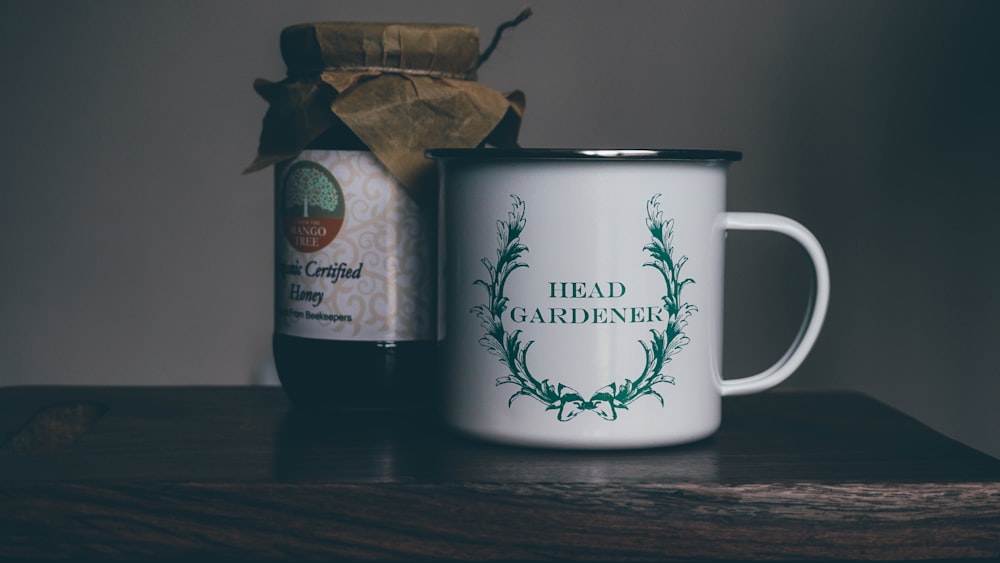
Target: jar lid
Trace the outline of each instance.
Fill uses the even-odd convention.
[[[479,56],[479,29],[473,26],[445,24],[347,23],[341,22],[318,22],[293,25],[284,29],[280,38],[281,52],[290,76],[335,71],[347,72],[401,70],[452,78],[473,78]]]
[[[499,149],[487,148],[440,148],[429,150],[425,153],[427,157],[437,159],[459,158],[468,159],[520,159],[537,160],[541,159],[560,160],[646,160],[669,161],[715,161],[734,162],[742,159],[742,153],[737,151],[723,150],[688,149],[571,149],[549,148]]]

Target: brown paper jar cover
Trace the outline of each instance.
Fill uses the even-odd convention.
[[[466,148],[488,144],[503,148],[517,147],[517,136],[524,109],[524,96],[519,90],[504,94],[474,81],[479,55],[479,33],[476,27],[442,24],[315,23],[292,25],[281,32],[280,45],[289,76],[277,83],[258,78],[253,87],[270,104],[263,121],[257,157],[245,172],[255,171],[294,157],[323,134],[358,138],[416,199],[423,200],[421,192],[433,173],[433,163],[425,158],[424,151],[430,148]]]

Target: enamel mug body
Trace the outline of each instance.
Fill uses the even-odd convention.
[[[770,214],[725,212],[727,170],[741,155],[733,151],[643,150],[634,151],[439,149],[427,153],[438,162],[441,181],[439,337],[443,384],[440,391],[445,421],[464,433],[503,443],[554,448],[615,449],[674,445],[706,438],[720,426],[722,396],[758,392],[780,383],[799,366],[818,336],[828,303],[829,277],[824,253],[812,233],[790,219]],[[722,377],[723,290],[725,232],[734,229],[775,231],[792,237],[805,248],[814,266],[816,286],[803,326],[787,354],[770,369],[754,376],[727,380]]]

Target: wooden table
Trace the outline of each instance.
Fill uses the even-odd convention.
[[[426,417],[402,412],[355,412],[314,420],[292,412],[279,388],[211,388],[0,387],[0,560],[68,558],[151,560],[174,559],[244,560],[553,559],[596,560],[746,559],[927,559],[1000,557],[1000,462],[940,435],[897,411],[860,394],[780,392],[724,400],[724,426],[713,438],[690,446],[630,452],[571,452],[528,450],[485,444],[447,433]]]

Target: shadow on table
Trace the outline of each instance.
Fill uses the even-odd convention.
[[[367,482],[571,482],[598,483],[624,481],[665,482],[693,482],[716,481],[719,477],[717,453],[713,439],[679,447],[621,451],[569,451],[525,448],[490,444],[452,432],[426,414],[395,411],[366,411],[319,416],[290,411],[283,420],[276,441],[274,476],[276,480],[290,482],[328,481],[333,480]]]

